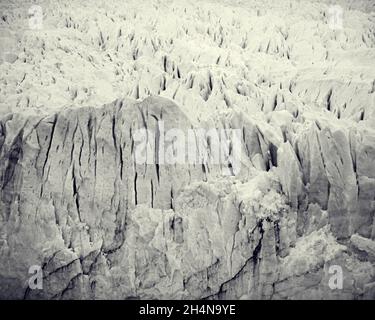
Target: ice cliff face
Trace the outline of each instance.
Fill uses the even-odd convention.
[[[42,30],[27,30],[27,4],[7,3],[0,23],[2,38],[15,45],[2,45],[0,122],[0,297],[23,299],[140,299],[147,298],[202,299],[291,299],[304,298],[375,299],[375,121],[374,16],[370,2],[340,2],[344,13],[343,29],[329,29],[329,4],[324,2],[290,1],[281,2],[180,2],[156,1],[113,6],[97,1],[96,7],[74,1],[40,3],[45,14]],[[237,174],[223,175],[223,169],[234,169],[225,164],[162,164],[157,161],[141,165],[135,161],[135,131],[146,127],[153,139],[160,139],[159,121],[169,129],[231,129],[240,131],[241,166]],[[28,287],[29,267],[37,265],[43,270],[43,290],[33,290]],[[344,280],[342,289],[331,289],[331,266],[341,266]]]

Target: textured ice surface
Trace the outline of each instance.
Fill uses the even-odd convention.
[[[42,28],[30,29],[28,9],[36,2],[2,0],[0,26],[0,298],[107,299],[161,298],[254,299],[375,299],[375,17],[373,1],[165,1],[40,1],[43,12]],[[222,177],[222,166],[181,164],[141,166],[134,162],[133,132],[144,125],[157,136],[157,121],[162,119],[169,128],[177,128],[185,132],[192,128],[241,129],[241,170],[235,177]],[[43,269],[43,290],[28,288],[29,269],[34,264]],[[343,289],[331,289],[332,266],[339,266],[343,273]],[[331,28],[332,3],[342,8],[342,28]]]

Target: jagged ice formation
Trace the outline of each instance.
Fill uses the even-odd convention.
[[[344,11],[343,29],[333,30],[328,27],[329,1],[155,1],[97,1],[93,2],[67,1],[40,1],[44,16],[42,30],[28,30],[27,9],[35,2],[1,1],[0,33],[2,54],[0,89],[0,296],[4,299],[142,299],[147,298],[204,299],[375,299],[375,60],[374,7],[372,1],[337,1]],[[222,166],[186,164],[139,164],[134,161],[134,131],[145,126],[157,138],[160,119],[169,128],[177,128],[185,132],[193,128],[239,129],[241,133],[241,171],[233,176],[222,176]],[[29,269],[34,264],[43,268],[43,291],[28,288]],[[331,265],[341,265],[344,277],[343,290],[332,290],[329,286]]]

